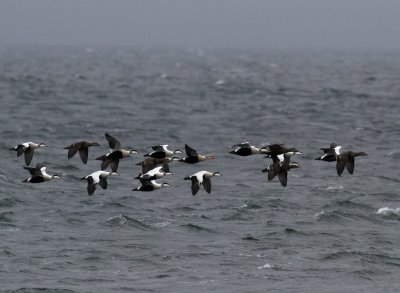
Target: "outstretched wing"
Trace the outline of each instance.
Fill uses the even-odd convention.
[[[107,133],[105,133],[105,136],[107,140],[109,143],[109,147],[114,150],[117,150],[121,149],[121,145],[119,141]]]
[[[152,146],[151,149],[155,151],[165,151],[164,146],[164,145],[155,145],[157,146]],[[167,145],[165,145],[165,147],[169,146]]]
[[[73,144],[69,146],[68,149],[68,159],[72,158],[77,152],[79,150],[79,146],[75,145],[77,144]]]
[[[40,170],[40,167],[39,169],[35,167],[30,167],[24,166],[23,168],[29,171],[29,173],[33,176],[42,176],[42,174]]]
[[[14,148],[17,152],[17,156],[19,157],[20,156],[24,153],[27,148],[27,147],[22,144],[20,144]]]
[[[111,159],[104,158],[102,161],[101,166],[101,170],[105,170],[109,165],[112,161]]]
[[[190,145],[185,144],[185,149],[187,156],[192,157],[197,157],[198,155],[197,151],[189,146]]]
[[[161,169],[160,170],[166,173],[169,172],[170,172],[169,165],[167,162],[164,162]]]
[[[278,177],[280,182],[282,186],[286,187],[287,185],[287,171],[281,171],[278,173]]]
[[[86,164],[88,160],[88,148],[86,147],[81,147],[83,148],[79,149],[79,154],[81,159],[84,164]]]
[[[270,165],[268,169],[268,181],[271,181],[276,175],[276,173],[274,171],[273,165]]]
[[[116,172],[117,174],[118,164],[119,166],[119,161],[117,158],[116,160],[112,160],[110,164],[112,172]]]
[[[346,164],[346,168],[350,174],[353,174],[354,170],[354,166],[355,160],[353,157],[349,157],[347,162]]]
[[[248,148],[250,147],[250,143],[248,142],[243,142],[245,143],[236,144],[231,147],[233,148],[244,147],[248,147]]]
[[[33,157],[34,151],[33,149],[29,148],[27,148],[24,154],[25,161],[26,165],[30,165],[31,162]]]
[[[95,184],[93,178],[90,177],[87,179],[88,183],[87,189],[88,195],[93,195],[96,189],[96,182]]]
[[[151,186],[153,185],[151,181],[152,180],[147,179],[143,179],[141,178],[139,179],[141,184],[143,185],[141,186]]]
[[[337,158],[337,162],[336,167],[338,175],[340,176],[343,172],[346,166],[347,162],[347,157],[341,155]]]
[[[210,193],[211,191],[211,179],[209,177],[205,177],[205,175],[203,175],[203,183],[202,181],[203,186],[207,193]]]
[[[198,180],[196,176],[193,176],[190,178],[192,183],[191,185],[191,189],[193,197],[195,195],[196,195],[199,190],[200,187],[199,184]]]
[[[107,189],[107,177],[102,175],[100,175],[99,178],[99,184],[103,189]]]

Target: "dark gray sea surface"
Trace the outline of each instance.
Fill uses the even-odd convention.
[[[384,51],[216,50],[182,49],[147,50],[122,48],[2,48],[0,52],[0,158],[0,285],[3,292],[398,292],[400,283],[400,51]],[[176,162],[169,164],[174,174],[158,181],[172,185],[150,193],[131,191],[140,183],[133,179],[141,171],[137,164],[153,144],[169,144],[172,149],[184,149],[185,142],[204,154],[216,154],[216,159],[193,165]],[[262,171],[271,161],[260,155],[241,157],[229,154],[232,144],[248,141],[257,146],[272,143],[281,143],[298,148],[304,154],[293,158],[302,168],[290,170],[286,189],[276,179],[269,182]],[[138,149],[140,154],[121,160],[117,176],[109,177],[107,191],[98,187],[93,196],[87,196],[86,183],[80,178],[100,169],[100,161],[94,159],[109,151],[104,132],[117,138],[123,146]],[[26,141],[45,142],[49,147],[36,150],[32,164],[45,163],[49,174],[61,174],[63,179],[37,184],[21,183],[30,175],[23,167],[25,161],[9,148]],[[369,156],[356,158],[354,175],[337,176],[335,164],[315,160],[332,141],[342,146],[342,150],[365,151]],[[184,177],[201,170],[218,171],[224,176],[212,178],[212,191],[209,195],[202,188],[196,196],[191,195],[190,184]],[[100,142],[101,146],[90,148],[88,165],[81,164],[78,154],[68,161],[66,146],[81,140]]]

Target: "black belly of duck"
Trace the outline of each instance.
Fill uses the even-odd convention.
[[[241,148],[239,149],[231,152],[229,153],[235,154],[241,156],[248,156],[252,155],[252,150],[249,148]]]
[[[158,159],[162,159],[166,158],[166,153],[162,151],[156,151],[154,152],[153,152],[149,154],[145,155],[146,156],[147,156]]]
[[[199,158],[196,156],[188,156],[180,160],[186,163],[193,164],[197,163],[199,162]]]

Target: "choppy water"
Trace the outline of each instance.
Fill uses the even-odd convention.
[[[1,163],[0,176],[0,289],[11,292],[323,292],[398,292],[400,272],[400,196],[399,192],[400,128],[400,52],[180,50],[86,49],[37,49],[9,48],[0,50]],[[86,183],[77,179],[99,169],[99,162],[93,159],[107,151],[104,131],[112,134],[126,146],[137,148],[143,154],[146,147],[161,143],[170,144],[172,148],[181,148],[187,143],[204,153],[215,153],[218,159],[195,165],[171,164],[173,175],[165,179],[172,187],[149,193],[135,193],[130,190],[139,184],[132,179],[141,170],[134,164],[142,160],[142,155],[122,160],[119,169],[120,176],[109,178],[109,190],[98,189],[93,197],[86,196]],[[296,159],[303,168],[290,171],[288,187],[283,188],[277,180],[269,182],[261,171],[268,164],[259,156],[241,158],[228,154],[231,144],[249,140],[256,145],[279,142],[298,147],[305,155]],[[23,160],[7,149],[23,141],[45,142],[49,147],[36,151],[33,163],[46,162],[49,174],[62,173],[62,180],[30,185],[20,182],[29,175],[23,168]],[[366,151],[369,156],[356,159],[355,175],[336,176],[335,164],[315,161],[320,148],[333,142],[341,144],[344,150]],[[220,171],[224,176],[213,179],[213,192],[209,195],[202,190],[194,198],[190,192],[190,184],[182,178],[199,170]],[[100,142],[103,146],[90,148],[88,165],[83,165],[77,156],[67,161],[65,146],[82,139]]]

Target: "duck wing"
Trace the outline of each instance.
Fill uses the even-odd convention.
[[[346,163],[346,168],[350,174],[353,174],[354,170],[354,166],[355,160],[353,157],[349,157]]]
[[[79,149],[79,154],[81,159],[84,164],[86,164],[88,160],[88,147],[83,147]]]
[[[165,162],[162,164],[162,168],[159,170],[164,172],[166,172],[164,173],[170,172],[169,165],[167,162]]]
[[[232,148],[250,148],[250,143],[248,142],[243,142],[245,143],[241,143],[233,145]]]
[[[17,153],[18,158],[20,156],[24,153],[27,148],[27,147],[22,144],[17,145],[15,148],[12,149],[15,150]]]
[[[101,175],[99,177],[99,184],[103,189],[107,189],[107,176]]]
[[[346,166],[347,162],[348,161],[347,156],[339,155],[337,158],[337,162],[336,167],[338,175],[339,175],[340,177],[343,172]]]
[[[199,182],[196,176],[193,176],[190,178],[192,183],[191,186],[192,195],[194,195],[192,196],[196,195],[199,190],[200,187]]]
[[[117,171],[119,163],[119,159],[114,159],[116,160],[111,160],[110,164],[112,172],[116,172],[117,174]]]
[[[90,177],[87,179],[88,183],[87,189],[88,195],[93,195],[96,189],[96,184],[93,179],[94,178]]]
[[[151,149],[155,151],[165,151],[164,146],[164,145],[155,145],[157,146],[152,146]],[[167,145],[165,145],[165,147],[169,146]]]
[[[116,150],[121,149],[121,145],[119,141],[107,133],[105,133],[105,136],[107,140],[109,143],[109,147],[114,150]]]
[[[280,182],[282,186],[286,187],[287,185],[287,171],[281,171],[278,173],[278,177]]]
[[[202,184],[207,193],[210,193],[211,191],[211,179],[209,177],[205,177],[205,175],[203,175],[203,180]]]
[[[33,176],[42,176],[42,173],[40,169],[41,168],[33,167],[24,166],[23,168],[29,171],[29,173]]]
[[[34,151],[33,149],[29,148],[28,147],[24,153],[24,156],[26,165],[30,165],[31,162],[33,157]]]
[[[141,178],[139,179],[142,186],[151,186],[153,185],[151,181],[152,180],[146,179]]]
[[[197,157],[198,155],[197,151],[189,146],[190,145],[185,144],[185,149],[187,156],[192,157]]]
[[[278,174],[276,173],[275,173],[273,164],[271,164],[268,169],[268,181],[270,181]]]

